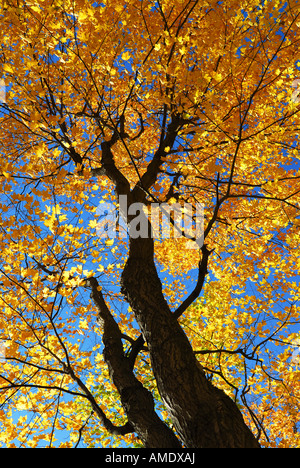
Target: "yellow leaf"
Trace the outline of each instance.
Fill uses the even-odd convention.
[[[32,8],[31,9],[36,12],[40,12],[40,7],[38,5],[34,5],[30,7]]]
[[[124,52],[122,55],[122,59],[126,61],[127,61],[129,60],[131,56],[129,52]]]
[[[85,329],[85,330],[89,329],[89,325],[87,320],[85,318],[84,320],[80,320],[79,322],[79,326],[81,329]]]
[[[10,73],[14,73],[14,71],[10,64],[7,63],[3,65],[3,70],[6,72]]]
[[[97,227],[98,223],[96,220],[91,220],[89,223],[89,227],[91,227],[93,229]]]
[[[78,13],[78,18],[79,22],[84,21],[87,17],[88,16],[87,12],[82,11]]]

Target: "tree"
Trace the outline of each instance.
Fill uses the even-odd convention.
[[[299,105],[295,86],[300,22],[297,2],[257,2],[178,0],[141,0],[90,2],[84,0],[50,1],[6,0],[1,7],[1,193],[1,339],[6,348],[1,365],[1,436],[3,446],[78,446],[82,440],[88,447],[124,444],[157,448],[202,447],[222,448],[299,447],[298,421],[299,397],[297,347],[299,324],[299,221],[300,181],[298,147]],[[127,226],[132,228],[136,213],[129,210],[135,202],[152,209],[154,203],[204,205],[204,244],[198,246],[183,233],[170,239],[117,235],[113,239],[100,237],[97,207],[101,201],[117,204],[120,196],[126,201],[123,213]],[[61,430],[71,432],[70,440],[56,440]],[[150,229],[155,229],[142,210],[140,215]]]

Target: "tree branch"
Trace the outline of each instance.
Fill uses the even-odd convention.
[[[202,258],[199,263],[198,278],[197,283],[195,288],[192,292],[183,302],[177,309],[174,313],[174,316],[178,319],[187,309],[195,300],[201,292],[207,272],[208,259],[211,252],[207,248],[205,244],[201,247],[202,253]]]
[[[166,131],[164,129],[164,122],[162,126],[161,140],[159,146],[147,168],[145,172],[141,177],[139,181],[133,189],[132,193],[134,200],[137,200],[143,202],[151,186],[155,183],[160,170],[160,168],[163,162],[163,158],[166,154],[165,148],[169,147],[170,149],[172,148],[178,133],[181,124],[181,120],[180,116],[176,115],[172,115],[172,120],[168,125]]]
[[[160,419],[155,411],[153,396],[142,384],[136,377],[133,371],[133,353],[129,360],[124,353],[122,339],[122,334],[117,323],[111,313],[105,301],[98,282],[96,278],[92,277],[86,280],[86,286],[92,288],[91,297],[98,311],[98,318],[102,323],[103,329],[104,359],[108,366],[111,378],[117,389],[120,395],[121,401],[128,418],[128,423],[138,435],[145,445],[145,447],[179,447],[181,446],[177,438],[171,429]]]

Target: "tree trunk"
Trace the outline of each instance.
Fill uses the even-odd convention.
[[[160,395],[168,411],[175,428],[184,446],[188,448],[258,448],[259,444],[250,430],[246,425],[236,404],[222,391],[213,386],[206,378],[204,372],[196,358],[186,335],[171,311],[162,293],[162,286],[153,259],[153,239],[130,238],[130,254],[122,276],[122,291],[131,306],[149,349],[152,367]]]
[[[172,313],[162,293],[162,286],[158,276],[154,261],[154,243],[150,235],[146,238],[139,237],[135,238],[131,228],[132,215],[128,214],[128,208],[134,202],[144,203],[147,192],[156,180],[163,156],[165,156],[164,148],[173,146],[181,121],[173,115],[171,122],[163,132],[160,145],[147,169],[134,189],[130,192],[130,184],[114,163],[111,147],[120,136],[120,132],[116,131],[110,142],[102,143],[102,162],[107,174],[115,184],[117,195],[127,195],[125,206],[120,203],[120,213],[129,228],[130,242],[129,257],[122,274],[122,292],[131,306],[149,349],[152,368],[159,392],[183,444],[188,448],[249,448],[260,447],[254,436],[244,422],[241,414],[234,402],[223,392],[215,387],[207,380],[203,371],[183,330]],[[151,225],[147,218],[149,230],[151,233]],[[112,366],[112,372],[116,368]]]

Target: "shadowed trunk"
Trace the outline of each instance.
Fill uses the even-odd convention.
[[[149,350],[153,371],[161,397],[168,411],[176,430],[185,446],[189,448],[258,448],[259,444],[250,430],[245,424],[242,416],[236,404],[222,391],[213,386],[206,378],[204,373],[183,330],[172,313],[162,293],[162,286],[153,259],[153,239],[130,239],[130,254],[122,276],[123,293],[130,304],[134,312]]]

